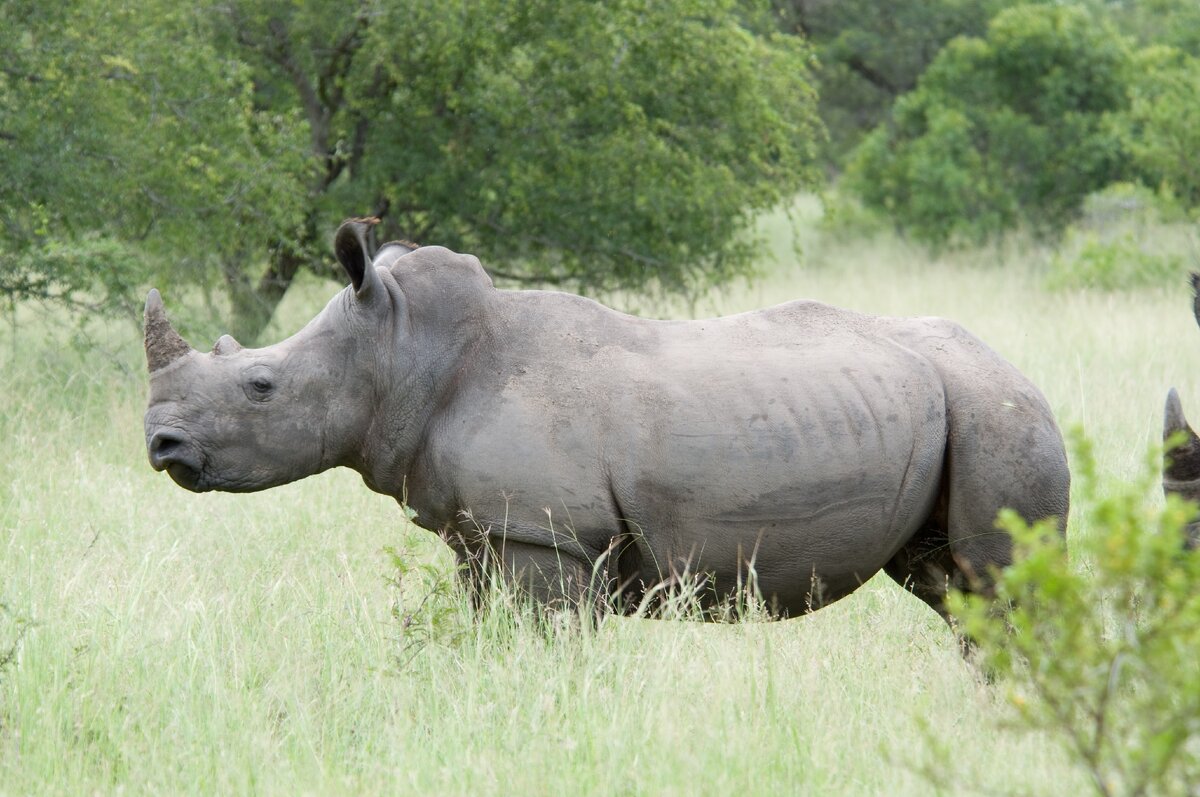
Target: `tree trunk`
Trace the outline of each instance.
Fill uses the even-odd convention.
[[[314,261],[316,219],[313,213],[306,218],[300,240],[293,242],[276,241],[271,248],[268,267],[256,283],[237,263],[223,263],[223,271],[231,305],[231,328],[233,336],[245,345],[256,345],[300,268]]]
[[[277,302],[273,304],[268,300],[260,299],[251,280],[239,267],[238,263],[222,262],[222,270],[230,302],[231,314],[229,321],[231,334],[245,345],[255,345],[271,318]]]

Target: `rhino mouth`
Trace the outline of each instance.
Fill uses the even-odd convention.
[[[203,484],[203,475],[202,471],[182,462],[175,462],[166,466],[166,470],[171,479],[178,485],[192,492],[204,492],[211,489]]]
[[[157,471],[166,471],[172,480],[180,486],[194,492],[200,492],[210,489],[204,483],[204,470],[201,456],[182,434],[168,429],[159,429],[152,434],[148,443],[148,453],[151,465]]]

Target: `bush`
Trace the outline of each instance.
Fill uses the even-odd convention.
[[[1147,183],[1160,186],[1176,195],[1187,208],[1200,207],[1200,59],[1167,47],[1152,47],[1138,54],[1131,89],[1131,102],[1128,111],[1120,117],[1126,147]]]
[[[1120,138],[1109,121],[1110,114],[1127,106],[1125,87],[1130,57],[1126,42],[1109,23],[1076,6],[1020,6],[1001,12],[991,21],[986,38],[962,37],[949,42],[922,76],[915,90],[897,100],[890,121],[874,130],[857,150],[847,171],[848,184],[867,204],[891,213],[899,224],[920,239],[939,244],[959,239],[979,241],[1025,224],[1035,231],[1059,230],[1077,210],[1084,196],[1119,178],[1125,167]]]
[[[1046,282],[1047,288],[1054,290],[1066,288],[1095,288],[1112,291],[1181,282],[1189,269],[1183,256],[1176,253],[1156,253],[1145,249],[1145,242],[1128,232],[1114,239],[1106,240],[1094,233],[1079,233],[1072,229],[1068,234],[1063,247],[1052,259]]]
[[[976,643],[982,663],[1009,686],[1014,728],[1047,733],[1063,744],[1068,756],[1088,773],[1097,795],[1192,794],[1200,778],[1200,680],[1196,676],[1195,659],[1200,643],[1200,556],[1184,550],[1185,526],[1197,508],[1170,495],[1164,505],[1147,497],[1158,489],[1160,452],[1152,452],[1143,476],[1132,483],[1099,480],[1091,445],[1077,433],[1073,442],[1077,505],[1084,511],[1068,546],[1052,521],[1029,526],[1013,513],[1004,513],[999,523],[1015,540],[1015,563],[997,576],[998,598],[1011,604],[1011,611],[1001,617],[987,601],[959,593],[951,595],[950,610]]]
[[[1046,285],[1051,290],[1067,288],[1096,288],[1104,290],[1119,290],[1160,285],[1178,284],[1186,278],[1195,244],[1193,230],[1173,196],[1128,183],[1118,183],[1087,197],[1079,220],[1069,228],[1049,263]]]

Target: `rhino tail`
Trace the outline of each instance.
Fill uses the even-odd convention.
[[[1168,394],[1164,410],[1163,440],[1166,447],[1164,454],[1164,489],[1168,492],[1178,492],[1185,484],[1197,481],[1200,477],[1200,438],[1190,426],[1185,415],[1176,388],[1171,388]]]

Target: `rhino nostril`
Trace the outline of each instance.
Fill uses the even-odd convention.
[[[172,433],[162,432],[156,432],[152,438],[151,447],[152,452],[162,454],[166,454],[172,449],[182,444],[182,439],[178,436]]]
[[[158,431],[153,434],[148,447],[152,465],[159,469],[163,468],[167,465],[184,458],[184,453],[186,449],[185,440],[181,434],[168,431]]]

